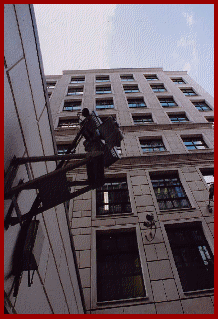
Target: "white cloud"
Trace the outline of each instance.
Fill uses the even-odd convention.
[[[190,35],[185,36],[187,37],[182,36],[178,42],[177,40],[177,46],[180,47],[184,47],[191,46],[195,47],[196,46],[196,42],[193,38],[192,40]]]
[[[186,18],[186,23],[187,21],[188,26],[192,26],[194,23],[195,22],[193,18],[193,14],[189,14],[184,12],[182,13],[185,18]]]
[[[115,13],[116,4],[41,4],[34,4],[37,25],[45,72],[45,74],[61,74],[64,69],[74,69],[109,68],[107,52],[107,47],[111,32],[112,19]]]
[[[191,64],[188,62],[186,62],[183,67],[183,71],[187,71],[189,74],[191,70]]]

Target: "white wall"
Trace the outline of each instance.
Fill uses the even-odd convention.
[[[33,5],[23,4],[4,4],[4,23],[5,35],[4,44],[5,66],[4,70],[5,82],[4,92],[5,96],[4,135],[4,167],[6,172],[12,157],[53,155],[56,148],[53,136],[53,127],[51,122],[48,98],[46,91],[44,76],[33,9]],[[70,239],[64,205],[62,204],[36,217],[40,222],[44,236],[43,246],[38,270],[34,275],[32,287],[27,287],[27,272],[23,273],[18,295],[15,299],[12,290],[13,277],[6,278],[11,268],[11,260],[13,251],[20,225],[11,226],[5,232],[4,240],[5,250],[5,278],[6,306],[9,313],[15,312],[19,314],[58,314],[83,313],[83,310]],[[17,185],[19,179],[23,178],[24,182],[42,175],[54,170],[56,166],[55,162],[32,163],[29,167],[29,175],[24,164],[19,169],[13,185]],[[22,214],[28,212],[36,196],[36,190],[21,191],[17,200]],[[5,216],[11,201],[7,200],[5,204]],[[14,211],[12,216],[16,216]]]

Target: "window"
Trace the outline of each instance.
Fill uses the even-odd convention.
[[[122,154],[122,150],[121,146],[116,146],[116,149],[119,155],[121,156]]]
[[[155,93],[158,92],[156,93],[161,92],[165,92],[166,90],[163,84],[158,84],[160,85],[151,85],[151,87],[154,93],[155,91]]]
[[[183,290],[184,292],[200,290],[214,288],[214,260],[213,255],[206,239],[203,232],[202,227],[200,223],[191,223],[187,225],[178,225],[167,226],[166,230],[170,245],[174,259],[178,272]]]
[[[140,140],[140,142],[143,153],[150,152],[163,151],[167,150],[166,149],[163,143],[162,139],[156,139],[152,140]]]
[[[116,120],[116,115],[112,114],[114,115],[110,114],[110,115],[108,113],[108,116],[99,116],[99,117],[103,124],[106,120],[107,120],[109,116],[111,116]]]
[[[173,98],[158,98],[160,103],[162,106],[163,107],[176,107],[177,105]]]
[[[79,125],[79,120],[78,118],[75,118],[71,119],[59,119],[58,127],[65,128],[77,128]]]
[[[70,144],[59,144],[58,146],[57,144],[58,154],[59,155],[65,155]]]
[[[197,95],[193,90],[192,88],[189,88],[185,89],[181,89],[182,92],[187,96],[196,96]]]
[[[111,86],[109,85],[107,86],[101,86],[103,87],[97,86],[96,89],[96,94],[105,94],[112,93],[111,88]]]
[[[135,124],[145,124],[152,123],[153,121],[152,116],[150,115],[141,115],[139,116],[132,116],[134,123]]]
[[[146,107],[146,105],[143,98],[136,98],[134,99],[127,99],[128,102],[128,106],[131,108],[142,108]]]
[[[134,81],[133,75],[122,75],[120,76],[121,80],[122,81]]]
[[[105,233],[101,232],[97,232],[96,237],[97,261],[97,302],[143,297],[146,295],[142,274],[140,259],[138,249],[136,234],[135,229],[130,231],[112,231]]]
[[[173,174],[169,175],[167,174],[159,175],[155,175],[151,174],[151,180],[156,197],[159,207],[160,210],[178,209],[183,208],[189,208],[191,207],[183,188],[181,183],[177,174]]]
[[[48,89],[50,89],[55,88],[56,84],[56,82],[47,82],[46,84]]]
[[[174,83],[179,84],[184,84],[185,83],[183,79],[181,78],[175,78],[171,79]]]
[[[198,110],[202,112],[207,111],[211,111],[211,109],[204,101],[201,101],[197,102],[192,102]]]
[[[96,100],[96,109],[109,109],[114,108],[114,106],[113,99],[108,99],[106,100]]]
[[[138,86],[136,85],[130,85],[132,86],[128,85],[123,85],[123,86],[125,93],[135,93],[140,92]]]
[[[198,137],[189,137],[187,138],[182,138],[185,145],[188,150],[203,149],[204,149],[208,148],[206,144],[205,143],[202,138]]]
[[[153,81],[158,80],[158,79],[156,75],[144,75],[147,81]]]
[[[67,95],[82,95],[83,93],[83,87],[70,87],[69,86]]]
[[[77,100],[79,101],[76,100],[74,101],[65,101],[64,104],[63,111],[80,111],[81,109],[81,101]]]
[[[204,179],[208,186],[210,186],[210,184],[214,183],[214,169],[201,169],[201,172],[204,178]]]
[[[110,80],[108,75],[104,75],[106,76],[96,76],[96,82],[106,82],[110,81]]]
[[[106,179],[105,184],[101,187],[96,189],[96,215],[99,216],[103,215],[108,214],[112,215],[119,214],[131,213],[131,207],[130,202],[127,182],[126,178],[118,178],[114,179]]]
[[[71,77],[71,82],[69,83],[83,83],[85,80],[85,76],[81,76],[79,77]]]
[[[185,114],[170,114],[168,115],[172,123],[173,121],[173,123],[180,122],[187,122],[189,121]]]
[[[214,117],[206,117],[206,120],[210,123],[214,124]]]

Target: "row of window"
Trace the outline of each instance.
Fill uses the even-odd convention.
[[[79,119],[77,118],[60,118],[58,123],[58,127],[63,128],[77,128],[79,125]],[[141,115],[142,114],[138,115],[132,115],[132,118],[135,125],[141,125],[145,124],[154,123],[153,119],[151,114],[147,114]],[[186,115],[185,113],[174,113],[172,114],[168,114],[168,116],[172,123],[184,123],[189,122],[189,120]],[[210,117],[206,120],[211,123],[215,122],[214,121],[214,118],[212,117]],[[103,121],[108,117],[103,117],[99,116],[103,123]],[[112,116],[115,117],[115,115]]]
[[[135,229],[121,229],[116,231],[112,230],[108,231],[97,231],[96,236],[97,282],[97,302],[103,302],[117,300],[121,300],[133,298],[146,297],[146,291],[142,273],[142,270]],[[205,236],[200,221],[193,223],[189,223],[170,225],[165,225],[165,229],[171,250],[183,290],[185,292],[189,292],[201,290],[210,289],[214,287],[214,258],[212,252]]]
[[[145,297],[146,293],[143,278],[135,230],[127,229],[121,231],[97,232],[96,240],[97,260],[97,298],[98,302],[141,297]],[[200,290],[213,288],[213,278],[214,274],[213,265],[213,255],[205,237],[200,223],[186,223],[188,224],[166,225],[165,227],[169,242],[181,283],[184,292]],[[96,215],[98,216],[131,213],[131,209],[127,181],[124,177],[115,179],[107,179],[104,185],[96,190]],[[191,208],[190,203],[177,173],[174,174],[150,175],[151,180],[154,191],[160,210],[164,211],[170,209]],[[213,172],[205,172],[203,175],[206,182],[213,181]]]
[[[85,81],[85,76],[78,76],[74,77],[71,77],[71,79],[70,83],[75,84],[84,83]],[[109,75],[99,75],[101,76],[96,76],[96,79],[95,77],[96,82],[110,82],[110,78]],[[121,82],[122,81],[129,81],[127,82],[135,81],[134,77],[130,74],[131,75],[120,75]],[[144,75],[147,81],[155,81],[159,80],[157,76],[158,75],[152,74],[154,75]],[[186,84],[186,83],[183,79],[178,77],[179,78],[171,78],[172,81],[177,84]],[[56,83],[55,81],[47,81],[47,87],[51,89],[55,87]]]
[[[140,140],[140,142],[143,153],[159,151],[166,151],[166,148],[164,144],[162,139],[161,138],[159,139],[152,139]],[[204,141],[201,137],[189,137],[185,138],[182,138],[184,144],[188,150],[194,150],[199,149],[199,150],[203,149],[207,149],[208,147]]]
[[[112,92],[111,85],[106,85],[102,86],[96,86],[96,94],[111,94]],[[79,87],[69,87],[68,90],[67,94],[68,96],[77,95],[83,95],[83,86]],[[127,93],[141,93],[137,84],[134,85],[123,85],[124,92]],[[153,92],[157,93],[168,92],[163,84],[159,84],[153,85],[152,84],[150,85],[153,91]],[[197,96],[198,94],[191,88],[180,88],[181,91],[187,96]]]
[[[114,103],[113,98],[109,98],[111,99],[96,99],[96,110],[114,109]],[[81,110],[82,102],[81,100],[72,100],[68,101],[65,101],[64,104],[63,111],[79,111]],[[128,106],[130,108],[146,108],[147,106],[144,100],[141,96],[136,98],[127,98]],[[177,103],[175,101],[172,97],[159,97],[158,100],[162,107],[167,108],[174,107],[178,107]],[[211,111],[211,109],[207,104],[205,101],[191,101],[194,106],[200,111],[203,112],[207,111]]]
[[[144,139],[140,139],[140,145],[143,153],[158,152],[166,151],[167,150],[162,139],[163,138],[159,138],[155,137],[155,138]],[[196,150],[199,150],[208,149],[208,147],[202,137],[183,137],[182,140],[188,151]],[[69,144],[59,144],[58,147],[58,155],[62,155],[66,154]],[[118,152],[121,156],[123,150],[119,146]],[[76,124],[71,124],[74,125]]]
[[[96,216],[109,215],[131,213],[131,208],[129,195],[127,182],[127,178],[107,178],[105,184],[101,187],[96,189]],[[189,208],[191,207],[189,200],[185,192],[182,184],[177,173],[167,174],[165,173],[156,175],[152,173],[150,176],[151,181],[159,208],[162,211],[164,211],[172,209]],[[202,174],[206,183],[209,185],[214,182],[214,174],[213,170],[202,170]]]

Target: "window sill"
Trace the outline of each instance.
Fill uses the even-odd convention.
[[[190,153],[203,152],[206,152],[204,153],[210,152],[214,150],[211,148],[207,148],[205,149],[201,149],[187,150],[189,154]]]
[[[179,209],[175,208],[176,209],[161,210],[160,211],[161,214],[168,213],[180,212],[193,211],[197,209],[194,207],[190,207],[192,208],[177,208]]]
[[[97,220],[101,219],[116,218],[122,218],[120,217],[131,216],[135,214],[132,212],[128,213],[116,214],[108,214],[100,215],[96,215],[96,219],[99,219]]]
[[[148,152],[144,152],[143,151],[142,156],[150,156],[159,155],[166,154],[170,154],[170,152],[166,150],[164,151],[158,151]]]
[[[186,297],[194,296],[199,295],[213,295],[214,293],[214,288],[209,288],[211,289],[196,290],[195,291],[183,292]]]
[[[109,301],[97,302],[96,307],[96,308],[100,309],[105,308],[107,308],[111,306],[118,306],[129,305],[138,304],[138,303],[147,301],[148,303],[149,299],[148,296],[144,296],[144,297],[133,298],[125,299],[115,300]]]

